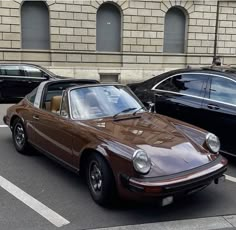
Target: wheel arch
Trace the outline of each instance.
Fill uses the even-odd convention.
[[[80,155],[79,166],[79,170],[81,175],[84,176],[85,174],[86,165],[89,158],[92,154],[97,154],[101,156],[104,160],[110,169],[113,175],[114,179],[115,179],[114,171],[113,170],[110,163],[109,162],[107,158],[108,155],[105,154],[100,151],[99,151],[96,149],[91,148],[87,148],[83,150]]]
[[[14,122],[18,119],[20,119],[24,125],[24,122],[23,121],[20,117],[20,116],[15,114],[15,115],[12,116],[10,120],[10,129],[12,130]]]

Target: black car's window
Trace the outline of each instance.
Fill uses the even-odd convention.
[[[36,88],[30,93],[25,97],[32,103],[34,103],[36,95],[38,88],[39,87]]]
[[[181,75],[177,75],[168,79],[164,81],[156,87],[156,89],[181,93],[194,96],[201,96],[201,94],[203,86],[207,79],[207,78],[208,77],[197,74],[185,74]]]
[[[41,70],[34,67],[28,66],[24,66],[23,68],[26,74],[26,76],[32,77],[36,77],[41,78],[43,77],[43,72]]]
[[[11,76],[24,76],[24,73],[19,66],[1,66],[0,70],[0,74],[2,75]]]
[[[210,99],[215,100],[222,102],[228,103],[236,105],[236,83],[230,80],[224,78],[218,77],[214,77],[211,79],[210,98]]]

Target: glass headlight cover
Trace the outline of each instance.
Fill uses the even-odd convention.
[[[144,150],[138,149],[140,150],[136,150],[133,155],[133,165],[135,170],[140,173],[145,174],[149,172],[151,168],[151,162],[147,154]]]
[[[220,143],[219,138],[215,135],[211,133],[208,133],[206,136],[206,144],[210,151],[213,151],[211,152],[215,153],[219,152],[220,148]]]

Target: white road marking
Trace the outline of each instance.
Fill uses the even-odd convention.
[[[70,222],[49,208],[28,194],[12,183],[6,179],[4,177],[0,176],[0,187],[1,187],[7,191],[19,200],[28,206],[46,219],[50,222],[57,227],[61,227],[70,223]]]
[[[5,128],[9,126],[6,125],[0,125],[0,128]]]
[[[235,182],[236,184],[236,178],[228,175],[224,175],[226,176],[226,180],[230,180],[228,181]]]

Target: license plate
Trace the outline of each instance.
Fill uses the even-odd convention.
[[[173,203],[174,199],[174,197],[173,196],[169,196],[162,199],[162,206],[166,206],[172,203]]]

